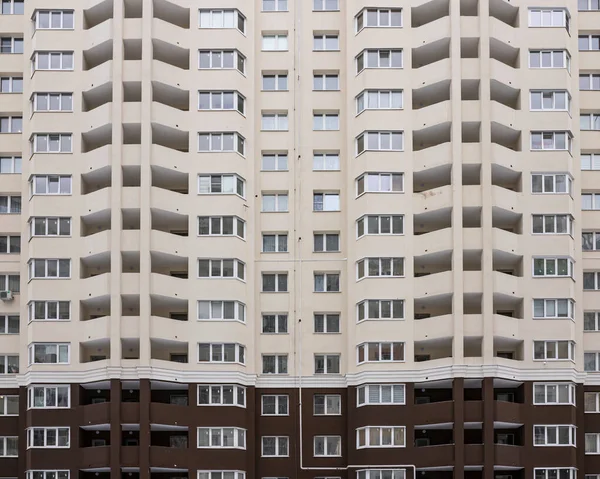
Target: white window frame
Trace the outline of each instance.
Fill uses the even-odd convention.
[[[198,70],[236,70],[245,76],[246,57],[236,49],[220,50],[208,50],[198,49]],[[209,65],[203,67],[202,65],[201,59],[203,55],[208,55]],[[224,66],[225,55],[231,55],[231,66]],[[220,64],[216,64],[215,60],[217,56],[220,58]]]
[[[364,342],[357,345],[357,364],[376,363],[405,362],[406,358],[406,347],[405,342],[401,341],[387,342],[381,342],[374,341],[370,342]],[[378,359],[372,360],[369,359],[369,349],[372,347],[377,350]],[[384,347],[389,348],[389,359],[382,359],[382,352]],[[394,358],[394,351],[395,347],[399,349],[401,353],[401,358]],[[360,359],[362,349],[363,360]]]
[[[600,413],[600,392],[594,391],[585,391],[584,394],[584,412],[587,413],[594,413],[592,414]],[[589,408],[589,406],[592,401],[594,404],[593,409]]]
[[[539,173],[535,172],[531,174],[531,190],[532,194],[572,194],[573,177],[567,173]],[[541,180],[541,191],[535,191],[534,178],[539,176]],[[547,190],[546,180],[552,178],[552,190]],[[562,187],[564,184],[564,191],[558,191],[558,186]],[[560,185],[558,180],[564,178],[564,181]]]
[[[600,131],[600,113],[580,113],[580,131]],[[589,117],[589,128],[583,124]]]
[[[338,312],[334,313],[327,313],[315,312],[313,315],[314,334],[337,334],[341,332],[341,313]],[[337,317],[337,328],[329,328],[330,324],[329,321],[330,317],[335,321]]]
[[[285,293],[289,292],[289,278],[287,272],[263,272],[261,276],[261,292],[270,293]],[[272,291],[264,289],[264,276],[270,276],[274,276],[275,284],[275,289]],[[284,275],[286,278],[286,289],[279,292],[279,276]]]
[[[340,171],[340,156],[339,151],[334,152],[314,151],[313,154],[313,171]]]
[[[314,275],[314,287],[313,292],[318,293],[334,293],[341,292],[341,274],[338,270],[337,272],[314,272],[313,277]],[[337,277],[337,289],[329,289],[331,288],[335,288],[335,277]],[[330,277],[333,282],[330,283]]]
[[[598,0],[579,0],[578,3],[578,11],[599,11],[600,9],[600,1]],[[582,6],[582,2],[585,2],[586,4],[585,8],[581,8]]]
[[[237,132],[198,132],[198,153],[236,153],[244,157],[245,155],[245,138]],[[231,149],[225,149],[225,138],[229,139],[231,136]],[[208,141],[208,149],[203,149],[202,144],[201,145],[203,139]]]
[[[363,8],[355,17],[355,33],[357,34],[365,28],[403,28],[403,8]],[[376,20],[375,24],[370,24],[370,19],[369,14],[373,13],[376,13]]]
[[[261,325],[261,334],[288,334],[288,313],[261,313],[262,320]]]
[[[22,197],[19,195],[0,195],[0,200],[6,197],[6,211],[3,211],[3,207],[0,211],[0,214],[21,214],[22,208]],[[14,200],[18,197],[18,201]],[[18,211],[17,208],[17,202],[18,204]]]
[[[71,133],[34,133],[31,138],[30,142],[32,154],[58,154],[73,153],[73,138]],[[42,148],[42,141],[45,142],[45,149]]]
[[[334,374],[339,375],[341,372],[341,354],[337,353],[315,353],[314,356],[314,375],[323,375]],[[329,365],[329,360],[334,361]],[[337,368],[334,366],[337,360]],[[320,364],[322,363],[322,369]],[[330,371],[331,368],[334,371]]]
[[[576,405],[576,388],[575,384],[567,382],[558,382],[556,383],[534,383],[533,388],[533,405]],[[538,393],[544,396],[542,400],[538,397]],[[565,401],[564,392],[566,392],[566,399]]]
[[[29,321],[71,321],[71,302],[64,300],[31,300],[28,304]],[[44,312],[43,317],[36,317],[36,306],[43,306]],[[68,312],[68,318],[60,318],[61,312],[61,305],[63,309],[66,305]],[[56,317],[51,317],[52,310],[56,311]]]
[[[313,91],[340,91],[340,83],[339,72],[313,72]],[[335,80],[335,88],[328,88],[327,80]],[[317,82],[320,82],[321,88],[316,88],[319,86]]]
[[[74,30],[75,23],[74,12],[73,10],[63,9],[55,9],[47,10],[36,10],[34,13],[34,24],[35,30]],[[48,26],[43,26],[40,16],[47,13],[48,17]],[[58,18],[58,26],[55,26],[54,22],[54,18]],[[70,23],[68,20],[70,17]]]
[[[261,354],[261,374],[276,375],[285,375],[289,374],[289,359],[288,354]],[[265,366],[266,365],[265,360],[270,359],[268,358],[273,358],[274,362],[274,368],[273,372],[267,372]]]
[[[530,111],[565,111],[570,112],[571,96],[567,90],[530,90]],[[557,95],[564,95],[565,108],[556,108],[557,99]],[[539,96],[540,108],[534,107],[534,96]],[[550,95],[551,106],[547,108],[544,103],[545,99]]]
[[[289,240],[289,236],[287,232],[283,233],[274,233],[268,232],[268,233],[262,232],[261,253],[289,253],[289,246],[288,242]],[[275,246],[274,250],[265,250],[265,239],[268,237],[273,237]],[[282,244],[281,241],[285,241],[285,249],[281,248]]]
[[[261,457],[289,457],[289,436],[261,436]],[[265,439],[275,439],[274,448],[275,446],[274,454],[265,454]]]
[[[283,394],[279,395],[273,394],[262,394],[261,397],[261,416],[289,416],[289,396]],[[273,401],[274,412],[265,412],[265,398],[272,398],[274,402]]]
[[[246,315],[246,305],[242,302],[235,300],[197,300],[197,321],[213,321],[222,322],[235,321],[245,323]],[[225,317],[226,305],[233,307],[234,314],[233,317]],[[205,310],[204,306],[208,306],[208,317],[201,317],[201,311]],[[220,317],[217,313],[220,307]]]
[[[262,3],[262,12],[287,12],[288,10],[288,0],[263,0]],[[273,10],[267,9],[265,9],[265,1],[269,1],[273,2],[275,8]]]
[[[246,387],[236,384],[197,384],[197,406],[234,406],[244,408],[246,408]],[[225,388],[231,388],[232,394],[232,401],[230,402],[226,401]],[[206,389],[208,394],[207,396],[208,402],[201,402],[201,389]]]
[[[583,291],[595,291],[600,290],[600,272],[594,271],[584,271],[583,275],[584,277]],[[594,288],[590,289],[585,287],[585,279],[586,275],[593,275],[594,277]]]
[[[73,112],[73,94],[69,93],[55,92],[49,93],[43,92],[45,93],[34,93],[31,98],[32,111],[35,113],[44,112]],[[52,99],[57,99],[58,103],[58,108],[54,109],[52,107]],[[45,108],[41,108],[40,101],[43,96],[45,99]]]
[[[261,91],[265,92],[272,91],[289,91],[289,86],[288,82],[289,80],[287,72],[283,73],[278,73],[262,72]],[[265,87],[265,79],[270,79],[273,78],[275,88],[269,89]],[[281,88],[283,81],[285,81],[285,88]],[[279,1],[275,0],[273,1]]]
[[[341,408],[342,402],[340,394],[314,394],[313,399],[313,416],[341,416],[342,413]]]
[[[60,280],[71,279],[72,271],[72,264],[71,259],[67,258],[54,259],[38,258],[33,258],[28,261],[29,278],[30,280],[35,279],[47,279]],[[36,267],[38,262],[43,262],[45,271],[43,276],[37,276]],[[68,272],[67,276],[61,275],[61,265],[64,269],[65,262],[68,262]],[[56,262],[55,268],[56,276],[52,275],[49,275],[49,266],[54,264]]]
[[[600,193],[595,193],[581,192],[582,204],[582,211],[593,211],[600,210]],[[590,199],[591,208],[586,207],[585,203],[584,203],[583,199]]]
[[[18,457],[18,452],[19,448],[18,441],[18,436],[0,436],[0,457],[5,458]],[[11,443],[9,447],[9,442]]]
[[[21,239],[20,235],[8,235],[0,234],[0,238],[5,238],[6,248],[5,250],[0,250],[0,254],[20,254],[21,250]],[[13,251],[12,248],[14,244],[11,240],[13,240],[16,239],[18,244],[15,251]]]
[[[356,220],[357,230],[357,239],[364,236],[375,235],[404,235],[404,215],[364,215]],[[370,226],[369,221],[371,218],[375,218],[377,222],[377,233],[371,233],[369,229]],[[382,222],[385,218],[387,220],[389,227],[389,232],[385,231],[382,232]],[[394,226],[400,226],[400,232],[394,232]],[[395,221],[400,222],[395,225]],[[362,228],[362,234],[360,233]]]
[[[314,232],[313,235],[313,252],[317,253],[340,252],[340,236],[339,232]],[[327,246],[327,240],[331,237],[332,239],[336,239],[333,237],[337,237],[337,248],[333,249],[329,249]],[[319,240],[322,246],[319,250],[317,247],[317,240]]]
[[[367,193],[376,193],[393,194],[404,193],[404,173],[394,173],[370,172],[360,175],[356,180],[356,196],[357,198]],[[371,179],[376,180],[377,182],[377,189],[371,189]],[[399,183],[400,188],[397,189]]]
[[[404,131],[364,131],[356,137],[355,143],[356,145],[356,156],[358,156],[365,152],[370,151],[390,152],[395,151],[400,152],[404,151]],[[377,148],[370,148],[368,139],[371,134],[377,136]],[[400,144],[399,148],[394,148],[393,144],[395,135],[399,140]],[[382,147],[382,139],[387,138],[388,147]],[[362,143],[362,150],[361,147],[361,141]]]
[[[314,449],[314,457],[342,457],[342,440],[341,436],[336,436],[332,435],[324,436],[319,435],[314,437],[313,443]],[[333,439],[337,444],[332,444],[329,442]]]
[[[71,175],[32,175],[30,179],[30,194],[33,196],[37,195],[52,196],[67,196],[72,194],[73,184],[73,180]],[[45,187],[45,191],[38,191],[38,187],[42,181]],[[57,191],[50,191],[52,184],[56,184]]]
[[[313,0],[313,11],[339,11],[339,0]],[[330,6],[334,4],[336,6],[333,8]]]
[[[13,115],[15,116],[4,116],[0,117],[0,121],[6,120],[7,129],[5,130],[0,129],[0,134],[18,134],[22,133],[23,127],[23,116]]]
[[[582,251],[600,251],[600,232],[596,231],[582,231]],[[591,242],[592,248],[586,248],[584,238],[587,236],[591,236]]]
[[[74,51],[35,51],[32,56],[32,67],[34,71],[74,71]],[[41,68],[40,63],[40,56],[47,55],[48,68]],[[52,68],[52,58],[58,58],[59,64],[59,68]]]
[[[28,363],[30,366],[36,364],[70,365],[71,344],[63,342],[34,342],[29,344],[28,349],[28,356],[29,360]],[[39,345],[40,348],[41,346],[45,347],[54,346],[56,349],[55,356],[56,354],[56,362],[39,362],[36,358],[36,349]],[[66,361],[63,357],[62,361],[60,356],[65,354],[66,350]]]
[[[592,311],[584,310],[584,324],[583,328],[584,332],[593,332],[600,331],[600,311]],[[593,326],[590,330],[589,325],[589,319],[593,319]]]
[[[406,384],[367,384],[357,387],[357,407],[368,405],[406,405]]]
[[[38,238],[47,237],[67,237],[71,236],[72,221],[70,217],[30,217],[29,221],[30,227],[30,233],[31,237],[40,237]],[[42,220],[45,232],[45,234],[36,234],[36,220]],[[52,234],[48,233],[49,229],[48,226],[50,220],[55,220],[57,228],[57,234]],[[69,229],[68,234],[60,234],[63,230],[61,226],[62,220],[66,220]]]
[[[26,429],[27,435],[27,449],[41,448],[48,449],[66,449],[70,448],[70,427],[31,427]],[[43,432],[43,444],[39,445],[35,445],[36,432]],[[65,430],[67,433],[67,441],[66,445],[59,445],[59,435],[62,435],[64,441],[64,436]],[[49,443],[50,436],[49,435],[52,431],[54,435],[55,443]]]
[[[244,345],[237,343],[198,343],[197,348],[197,362],[200,364],[238,364],[245,365],[245,355],[246,349]],[[226,360],[225,355],[225,348],[232,346],[234,347],[234,359],[231,361]],[[201,360],[200,355],[200,349],[208,345],[209,359],[207,360]],[[220,359],[213,359],[218,351],[216,350],[220,350]]]
[[[24,0],[2,0],[2,10],[0,13],[0,15],[20,15],[24,14]],[[4,11],[4,7],[8,7],[8,11]]]
[[[560,319],[558,320],[567,319],[575,320],[575,303],[573,299],[567,298],[534,298],[532,301],[532,319]],[[543,308],[544,312],[542,316],[536,315],[536,303],[539,307],[540,303]],[[567,308],[567,316],[559,315],[559,309],[563,309],[566,304]],[[553,314],[551,313],[552,309],[555,310]]]
[[[0,93],[5,94],[16,94],[23,93],[23,77],[5,76],[0,77]],[[15,84],[20,85],[20,90],[19,88],[15,89]],[[8,85],[6,89],[4,89],[4,85]]]
[[[356,449],[371,448],[406,448],[406,426],[364,426],[356,429]],[[375,444],[371,444],[372,435],[371,433],[373,429],[379,436],[379,441]],[[402,431],[402,438],[399,444],[395,444],[396,431]],[[390,436],[390,444],[383,444],[385,434],[389,432]]]
[[[400,69],[404,68],[403,49],[401,48],[396,48],[392,49],[366,49],[360,52],[355,58],[356,68],[356,73],[357,75],[366,69],[372,68],[381,69]],[[369,66],[369,54],[377,55],[377,66]],[[393,57],[400,58],[399,65],[393,67]],[[382,62],[382,54],[387,55],[388,59],[388,62]]]
[[[394,321],[400,321],[405,319],[405,303],[404,299],[367,299],[357,303],[357,323],[364,321],[374,320],[379,321],[391,320]],[[378,316],[371,316],[370,303],[377,303],[378,308]],[[389,311],[389,316],[382,313]],[[398,310],[399,315],[395,314]],[[389,303],[389,307],[386,303]]]
[[[529,28],[565,28],[569,29],[570,16],[567,8],[528,8],[528,24]],[[539,25],[532,19],[539,14]],[[557,22],[557,13],[561,15],[561,19]],[[550,21],[548,24],[548,15],[549,14]]]
[[[22,174],[22,156],[0,156],[0,174]]]
[[[341,196],[339,192],[315,191],[313,194],[313,212],[337,212],[341,211]]]
[[[211,174],[209,175],[199,174],[197,179],[198,183],[198,195],[235,195],[241,198],[245,199],[246,182],[244,178],[236,174]],[[221,191],[213,191],[213,178],[220,178],[220,187]]]
[[[600,170],[600,152],[595,153],[580,153],[581,163],[581,171],[596,171]]]
[[[382,477],[387,477],[391,479],[406,479],[406,469],[361,469],[356,471],[357,479],[379,479]]]
[[[238,470],[197,470],[197,479],[246,479],[246,472]]]
[[[19,416],[19,395],[2,395],[0,398],[0,417],[6,417]],[[10,409],[14,412],[9,412],[9,403],[11,404]],[[14,408],[16,405],[16,411]]]
[[[568,340],[533,340],[533,352],[532,357],[533,361],[574,361],[575,353],[575,342]],[[567,349],[567,357],[559,357],[560,345],[566,343]],[[542,357],[536,357],[536,345],[539,345],[542,344],[544,349],[542,353]]]
[[[397,89],[395,90],[364,90],[355,98],[356,108],[356,116],[367,110],[401,110],[404,108],[403,99],[403,89]],[[386,95],[388,99],[386,107],[381,98],[385,98]],[[375,106],[372,106],[371,99],[374,95],[375,99]],[[396,102],[394,102],[394,98],[396,98]]]
[[[585,455],[596,455],[600,454],[600,433],[585,433],[585,442],[584,446],[585,450]],[[592,451],[588,447],[589,443],[595,443]]]
[[[289,171],[288,164],[288,151],[284,152],[262,152],[261,157],[261,171],[266,172],[285,171]],[[273,163],[274,168],[270,168],[271,165],[266,163],[266,160]]]
[[[340,42],[339,33],[313,33],[313,52],[334,51],[340,51]],[[328,47],[328,42],[332,42],[334,47],[332,48]],[[322,46],[322,49],[317,47]]]
[[[69,409],[71,406],[71,390],[70,385],[34,385],[29,385],[27,392],[28,401],[27,408],[30,409]],[[41,405],[36,404],[36,389],[42,393],[41,397],[43,404]],[[59,402],[59,395],[65,396],[66,393],[66,404]]]
[[[405,277],[405,257],[369,257],[367,258],[362,258],[357,261],[356,276],[357,281],[366,278],[401,278]],[[378,270],[379,274],[375,275],[370,274],[370,263],[376,261],[378,264]],[[382,271],[388,266],[386,264],[389,260],[389,274],[382,274]],[[396,267],[401,270],[399,274],[394,274]]]
[[[313,112],[313,131],[340,131],[340,117],[339,112]],[[328,127],[328,121],[332,121],[336,123],[332,128]]]
[[[574,261],[569,257],[535,257],[535,255],[532,259],[532,277],[537,278],[547,278],[551,277],[568,278],[566,277],[573,278],[574,265]],[[536,270],[535,263],[540,260],[544,260],[543,274],[536,274]],[[559,274],[559,262],[566,261],[567,270],[567,274]],[[548,270],[551,266],[554,261],[554,273],[549,273]]]
[[[245,35],[246,31],[246,17],[237,9],[204,9],[200,8],[198,11],[198,29],[235,29]],[[221,21],[214,22],[220,16]],[[242,27],[240,30],[240,21],[242,23]],[[233,18],[226,18],[230,16]]]
[[[17,374],[19,373],[19,354],[4,354],[0,356],[0,369],[5,372],[0,372],[0,375]]]
[[[262,112],[261,117],[261,131],[267,132],[284,131],[289,131],[289,121],[287,112]],[[271,128],[268,122],[272,122],[272,128]]]
[[[563,467],[553,468],[534,468],[534,479],[576,479],[577,474],[575,468]],[[563,474],[564,471],[568,474]]]
[[[239,217],[234,215],[229,216],[198,216],[198,237],[205,237],[213,236],[220,237],[229,237],[234,236],[244,240],[245,238],[246,221]],[[232,234],[225,233],[224,221],[232,221]],[[208,234],[201,233],[202,230],[199,222],[208,220]],[[218,222],[218,228],[216,227]]]
[[[0,50],[0,54],[24,54],[24,37],[12,36],[7,34],[1,37],[2,43],[2,50]],[[4,40],[8,40],[6,39],[10,40],[10,51],[4,51]]]
[[[268,51],[288,51],[289,47],[289,41],[287,33],[263,33],[261,37],[261,51],[267,52]],[[273,48],[266,48],[269,46],[266,42],[273,40]]]
[[[579,73],[579,87],[580,91],[600,91],[600,74],[594,73]],[[584,79],[589,83],[589,88],[582,88],[582,80]],[[597,88],[594,87],[596,84]]]
[[[0,315],[0,335],[18,335],[20,332],[20,317],[18,313],[4,313]],[[16,323],[17,329],[12,331],[10,329],[11,321]]]
[[[246,282],[245,281],[246,264],[237,258],[198,258],[198,273],[197,277],[200,279],[235,279]],[[208,262],[208,276],[202,276],[200,273],[200,262]],[[226,261],[228,262],[232,262],[232,276],[225,276],[224,274]],[[217,264],[220,272],[217,276],[213,273]]]
[[[70,470],[27,470],[26,473],[26,479],[38,479],[38,473],[41,473],[43,475],[43,479],[70,479]]]
[[[573,137],[570,132],[566,131],[531,131],[530,136],[531,140],[530,145],[530,151],[565,151],[572,152],[572,145]],[[564,135],[564,140],[565,148],[561,148],[557,147],[557,141],[558,135]],[[549,136],[551,136],[552,143],[552,147],[547,147],[545,141],[547,141]],[[540,139],[539,143],[540,147],[536,148],[534,144],[534,138],[539,137]]]
[[[561,69],[565,68],[569,73],[571,70],[571,55],[567,50],[563,49],[558,49],[554,50],[529,50],[528,61],[528,65],[530,69],[545,68],[557,69]],[[562,65],[555,65],[556,53],[557,55],[560,51],[562,58]],[[533,66],[532,55],[539,55],[539,66]],[[544,66],[543,63],[544,55],[549,55],[550,61],[550,66]]]
[[[578,47],[579,51],[600,51],[600,35],[596,34],[578,34]],[[587,44],[587,48],[581,48],[581,40],[585,40]],[[595,43],[597,44],[598,48],[593,48]]]
[[[246,437],[247,433],[246,429],[235,427],[197,427],[197,449],[246,449]],[[225,431],[231,431],[233,440],[233,445],[227,446],[222,445]],[[208,438],[209,445],[200,445],[201,441],[200,437],[203,431],[208,431],[207,439]],[[220,439],[218,444],[213,444],[213,440],[215,439],[217,430]]]
[[[245,112],[246,98],[237,91],[233,90],[220,91],[218,90],[198,90],[198,111],[236,111],[245,116]],[[209,97],[204,99],[209,101],[208,108],[204,108],[202,103],[202,97]],[[227,96],[231,96],[231,108],[226,108],[227,104],[225,100]]]
[[[14,293],[20,293],[20,274],[0,273],[0,284],[3,286],[0,286],[0,290],[8,290]],[[11,283],[12,281],[12,285],[14,286],[16,285],[18,289],[10,289]]]
[[[572,225],[573,223],[573,217],[568,214],[532,214],[532,235],[571,235],[573,229]],[[567,227],[565,231],[559,231],[559,228],[563,226]],[[541,224],[536,225],[536,221],[538,224],[541,220]],[[541,225],[541,231],[538,230]],[[535,231],[537,227],[538,231]]]
[[[536,447],[570,447],[568,446],[576,447],[576,426],[572,425],[564,424],[558,425],[534,425],[533,428],[534,433],[533,434],[533,446]],[[559,444],[559,430],[564,428],[568,428],[569,432],[569,443],[565,444]],[[535,432],[536,428],[544,428],[544,443],[536,443],[536,436]],[[549,428],[556,428],[556,435],[557,443],[548,443],[549,436],[548,433]]]
[[[289,212],[289,196],[287,192],[277,193],[269,193],[263,192],[261,196],[261,213],[268,213]],[[265,202],[264,204],[265,197],[273,197],[275,202],[274,205],[275,209],[271,210],[269,209],[265,209]],[[280,207],[280,201],[281,203],[284,197],[285,199],[285,209],[279,209]],[[283,204],[281,207],[283,208]]]
[[[594,351],[584,351],[584,371],[588,373],[593,373],[600,372],[600,352]],[[594,368],[589,370],[588,366],[588,362],[591,357],[593,357],[594,363]]]

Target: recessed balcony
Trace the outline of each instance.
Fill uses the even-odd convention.
[[[84,22],[83,29],[88,30],[108,20],[113,18],[113,0],[105,0],[100,2],[89,8],[84,10],[83,13]]]
[[[164,0],[153,0],[152,3],[153,8],[152,9],[154,17],[181,28],[188,29],[190,28],[190,8],[184,8],[171,2]]]
[[[437,20],[444,17],[449,16],[450,3],[449,0],[433,0],[431,1],[423,1],[419,6],[414,6],[410,9],[411,17],[411,24],[414,29]]]

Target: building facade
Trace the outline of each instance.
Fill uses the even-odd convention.
[[[598,0],[219,0],[1,0],[0,27],[0,478],[49,479],[585,479],[600,478],[600,7]]]

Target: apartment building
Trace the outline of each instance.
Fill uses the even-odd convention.
[[[600,0],[0,0],[0,479],[600,479]]]

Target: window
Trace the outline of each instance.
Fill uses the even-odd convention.
[[[262,212],[288,212],[288,193],[262,193]]]
[[[315,72],[313,75],[313,91],[339,91],[339,73],[319,73]]]
[[[71,236],[71,218],[65,217],[34,217],[30,219],[30,228],[31,236]]]
[[[340,252],[340,244],[339,233],[314,233],[313,238],[314,252]]]
[[[600,331],[600,312],[594,311],[584,311],[584,331]]]
[[[246,58],[237,50],[199,50],[199,69],[236,69],[243,74],[245,73],[245,66]]]
[[[261,122],[261,130],[266,131],[288,131],[288,117],[287,113],[262,113]]]
[[[198,110],[212,110],[216,111],[223,110],[237,110],[240,114],[245,114],[245,98],[238,91],[198,91]]]
[[[357,429],[357,448],[382,447],[405,447],[405,426],[368,426]]]
[[[583,272],[583,290],[600,290],[600,272]],[[1,288],[1,284],[0,282],[0,290]]]
[[[556,319],[569,318],[574,319],[575,302],[571,299],[533,299],[533,319]]]
[[[356,97],[356,102],[357,114],[359,114],[366,109],[403,109],[403,94],[402,90],[365,90]]]
[[[69,364],[70,360],[70,343],[33,343],[29,345],[29,364]]]
[[[24,49],[23,44],[23,38],[13,37],[0,37],[0,54],[22,54]]]
[[[340,273],[314,273],[314,292],[340,292]]]
[[[364,132],[356,138],[356,154],[359,155],[365,151],[403,151],[403,132],[380,132],[372,131],[370,132]]]
[[[288,354],[273,354],[271,355],[262,355],[262,374],[288,374]]]
[[[313,113],[313,131],[332,131],[339,130],[339,113]]]
[[[0,254],[6,253],[9,254],[17,254],[21,252],[21,236],[0,236]]]
[[[30,301],[28,305],[29,317],[29,321],[36,321],[40,320],[44,321],[69,320],[71,319],[70,312],[70,301]]]
[[[71,176],[63,175],[65,176],[51,175],[35,175],[30,178],[31,195],[70,195],[72,191],[72,180]]]
[[[392,50],[386,49],[382,50],[375,49],[371,50],[364,50],[356,56],[356,73],[358,74],[366,68],[403,68],[403,49],[396,49]]]
[[[200,216],[198,219],[198,235],[203,236],[237,236],[241,238],[245,238],[245,228],[246,222],[242,219],[236,216],[216,216],[212,217],[204,216]]]
[[[366,258],[362,259],[357,262],[357,279],[361,279],[365,277],[404,277],[404,258],[394,257],[396,258]]]
[[[600,454],[600,433],[585,433],[585,454]]]
[[[533,277],[573,277],[573,269],[574,265],[572,260],[568,258],[537,258],[533,257]]]
[[[236,152],[243,156],[245,153],[245,139],[239,133],[235,132],[236,133],[198,133],[198,151],[202,153],[205,152]]]
[[[314,370],[315,374],[340,374],[340,354],[314,354]]]
[[[0,315],[0,334],[18,334],[20,327],[20,319],[19,315],[6,315],[2,314],[4,315]]]
[[[285,416],[289,415],[289,399],[288,395],[262,395],[261,399],[262,409],[262,416],[279,415]]]
[[[581,170],[600,170],[600,153],[589,153],[587,154],[581,153],[580,158],[581,156]]]
[[[246,479],[246,473],[243,471],[234,471],[230,470],[222,471],[204,471],[198,470],[197,475],[197,479]]]
[[[568,132],[531,132],[531,150],[552,150],[571,151],[572,143],[572,135]]]
[[[576,427],[572,425],[534,425],[534,446],[575,446],[575,435]]]
[[[582,232],[582,247],[583,251],[591,251],[600,250],[600,232]]]
[[[287,34],[262,34],[262,51],[288,51],[288,39]]]
[[[570,383],[538,383],[534,385],[534,404],[539,405],[557,405],[566,404],[575,405],[575,395],[576,393],[574,384]]]
[[[362,343],[357,346],[358,358],[358,364],[369,362],[385,362],[404,361],[404,342],[371,342],[369,343]]]
[[[26,472],[26,479],[70,479],[70,470],[30,470]]]
[[[282,436],[263,436],[261,439],[261,446],[262,456],[265,457],[275,456],[286,457],[289,455],[289,438]]]
[[[328,456],[332,456],[337,457],[341,456],[341,436],[314,436],[314,457]]]
[[[406,469],[367,469],[365,470],[357,470],[357,479],[406,479]]]
[[[69,443],[70,435],[70,428],[66,427],[35,427],[27,429],[27,448],[66,448],[70,447]]]
[[[207,320],[236,321],[245,322],[245,304],[239,301],[205,300],[200,300],[198,303],[198,320]]]
[[[243,281],[245,278],[245,263],[244,263],[237,259],[198,259],[198,278],[236,278]]]
[[[236,194],[244,199],[245,195],[245,180],[242,178],[235,174],[217,174],[213,175],[198,175],[198,194]]]
[[[582,206],[582,210],[600,210],[600,193],[581,193]]]
[[[340,197],[339,193],[313,193],[313,211],[340,211]]]
[[[600,392],[584,392],[584,408],[586,413],[600,413]]]
[[[29,275],[30,279],[38,279],[42,278],[46,279],[55,278],[70,278],[71,274],[71,259],[31,259],[28,264],[29,268]]]
[[[0,117],[0,134],[17,133],[22,133],[22,117]]]
[[[267,334],[288,334],[288,314],[262,314],[262,333]]]
[[[600,51],[600,35],[578,35],[578,45],[579,51]]]
[[[534,475],[535,479],[576,479],[576,469],[572,468],[534,468]]]
[[[74,27],[74,12],[71,10],[37,10],[34,15],[35,21],[35,26],[36,30],[47,29],[63,29],[72,30]]]
[[[534,341],[533,343],[534,351],[534,360],[552,361],[553,360],[573,360],[574,356],[575,344],[573,341],[562,340],[542,341]]]
[[[579,86],[580,90],[585,91],[595,91],[600,90],[600,74],[595,74],[581,73],[579,76]]]
[[[340,313],[314,313],[314,333],[340,333]]]
[[[13,293],[20,293],[20,275],[16,274],[0,274],[0,291],[9,291]]]
[[[339,152],[331,153],[317,152],[313,152],[313,171],[340,171],[340,163]]]
[[[281,11],[288,11],[288,0],[262,0],[262,12]]]
[[[335,34],[313,34],[313,51],[339,51],[339,37],[337,33]]]
[[[381,385],[375,384],[364,385],[357,388],[357,406],[370,405],[405,405],[405,384],[383,384]]]
[[[600,10],[600,0],[578,0],[578,10],[581,11],[596,11]]]
[[[45,409],[58,408],[70,408],[70,385],[44,385],[36,386],[34,385],[29,387],[27,392],[28,396],[28,408],[41,408]]]
[[[341,415],[341,396],[336,394],[315,394],[313,398],[313,410],[315,416],[332,415]]]
[[[357,309],[358,321],[369,320],[402,319],[404,319],[404,300],[365,300],[357,303]]]
[[[589,372],[600,372],[600,352],[584,352],[584,371]]]
[[[569,30],[570,17],[566,9],[547,9],[529,8],[529,27],[565,27]]]
[[[234,363],[245,364],[245,346],[235,343],[198,343],[198,362],[221,363]]]
[[[366,27],[402,27],[402,9],[364,9],[356,15],[355,20],[356,34]]]
[[[571,194],[572,190],[572,177],[567,174],[550,174],[534,173],[531,175],[532,183],[532,193],[541,193],[548,194],[552,193],[563,194]]]
[[[23,77],[0,77],[0,93],[23,93]]]
[[[287,152],[283,153],[262,153],[261,171],[288,171],[288,156]]]
[[[246,449],[246,430],[244,429],[233,427],[213,427],[209,428],[205,427],[198,427],[198,448],[229,448]]]
[[[18,457],[18,437],[5,436],[0,438],[0,457]]]
[[[530,107],[531,111],[570,111],[570,96],[567,91],[539,90],[532,90],[530,93]]]
[[[357,221],[357,237],[359,238],[365,235],[399,235],[403,234],[403,215],[370,215],[360,217]]]
[[[595,131],[600,130],[600,114],[580,114],[580,127],[581,131]]]
[[[199,9],[199,29],[213,28],[238,29],[241,33],[245,33],[245,28],[246,18],[236,9],[214,10],[203,9]]]
[[[198,405],[201,406],[205,405],[226,406],[233,405],[235,406],[246,407],[246,388],[239,385],[216,385],[198,385]]]
[[[313,0],[313,11],[339,11],[339,0]]]
[[[288,292],[288,273],[262,273],[262,292]]]
[[[20,15],[24,14],[24,0],[2,0],[1,5],[1,15]]]
[[[0,157],[0,174],[17,174],[22,172],[22,158],[15,156],[10,156],[8,157]]]
[[[357,193],[358,197],[366,192],[370,193],[374,192],[383,193],[399,193],[403,192],[403,173],[367,173],[360,176],[356,179]]]
[[[571,55],[565,50],[530,50],[529,55],[529,68],[565,68],[570,72]]]
[[[72,71],[74,68],[74,55],[72,51],[68,52],[34,52],[32,59],[33,69],[36,70]]]
[[[571,234],[573,218],[571,215],[532,215],[532,232],[535,234]]]
[[[262,234],[262,252],[288,252],[288,234]]]
[[[279,74],[275,73],[271,74],[262,74],[262,91],[288,91],[288,77],[287,73],[283,73]]]
[[[33,153],[72,153],[72,134],[33,134],[31,142]]]
[[[21,196],[0,196],[0,214],[21,214]]]
[[[19,395],[2,395],[0,398],[0,416],[19,416]]]
[[[32,99],[32,110],[36,112],[53,111],[51,112],[66,111],[73,111],[73,101],[71,93],[35,93]]]
[[[19,355],[0,355],[0,374],[19,374]]]

